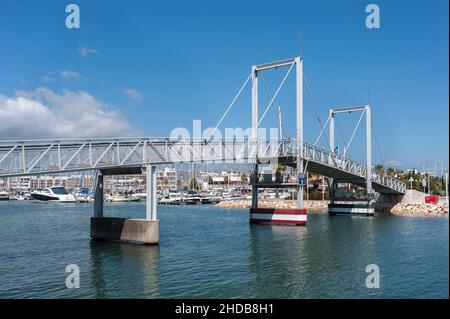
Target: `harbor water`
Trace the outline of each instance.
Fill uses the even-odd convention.
[[[0,205],[0,298],[407,298],[449,298],[449,222],[447,217],[403,217],[381,214],[371,217],[329,216],[325,214],[309,214],[307,227],[252,225],[248,223],[248,209],[222,209],[209,205],[187,206],[158,206],[158,213],[161,223],[161,239],[159,247],[130,244],[92,241],[89,235],[90,219],[93,212],[92,203],[82,204],[40,203],[32,201],[2,201]],[[135,217],[143,218],[145,214],[145,203],[105,203],[105,216]],[[71,264],[78,265],[80,272],[80,288],[66,288],[66,267]],[[369,289],[366,285],[366,266],[375,263],[380,271],[380,287]]]

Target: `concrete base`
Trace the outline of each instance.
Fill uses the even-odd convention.
[[[148,244],[159,244],[160,238],[160,227],[159,220],[131,219],[122,218],[100,217],[91,217],[91,238],[99,240],[112,240]]]
[[[305,225],[307,221],[307,209],[288,209],[266,208],[250,208],[250,223],[270,224],[287,225]]]
[[[352,215],[373,216],[374,214],[374,209],[371,205],[363,204],[335,204],[337,203],[331,204],[332,203],[328,204],[328,211],[329,215]]]

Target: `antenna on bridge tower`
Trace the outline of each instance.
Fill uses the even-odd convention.
[[[299,33],[299,56],[302,57],[302,31],[300,28]]]

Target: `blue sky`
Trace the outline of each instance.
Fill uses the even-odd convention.
[[[81,28],[69,30],[65,26],[67,1],[7,1],[0,3],[0,115],[5,114],[0,129],[0,139],[50,137],[61,135],[127,135],[168,136],[174,127],[191,128],[193,119],[202,119],[202,127],[214,126],[249,73],[252,65],[299,55],[299,34],[301,29],[301,43],[305,74],[324,123],[330,108],[366,104],[370,87],[374,132],[381,149],[373,142],[374,162],[393,166],[422,168],[423,163],[432,168],[435,160],[442,160],[448,167],[449,117],[448,72],[448,1],[376,1],[381,11],[381,29],[365,28],[365,7],[370,1],[72,1],[80,6]],[[246,89],[225,121],[223,127],[250,127],[250,88]],[[293,79],[291,75],[276,104],[283,109],[283,120],[287,135],[294,136]],[[313,143],[320,129],[310,99],[305,88],[305,138]],[[349,151],[352,158],[364,160],[364,126],[361,126]],[[339,125],[345,138],[349,139],[359,114],[339,117]],[[287,70],[278,70],[264,75],[272,94]],[[264,122],[265,127],[277,127],[272,110]],[[47,124],[38,122],[37,112],[46,113]],[[337,130],[337,143],[344,145]],[[263,110],[269,100],[262,98]],[[326,146],[323,138],[318,144]]]

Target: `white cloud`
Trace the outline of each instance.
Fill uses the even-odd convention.
[[[130,98],[135,101],[141,101],[142,99],[142,97],[140,93],[137,89],[128,88],[124,88],[126,89],[123,89],[124,93]]]
[[[62,70],[64,71],[59,71],[60,76],[64,79],[69,80],[73,79],[76,80],[80,80],[86,78],[79,73],[74,71],[66,70]]]
[[[18,91],[15,96],[11,97],[0,94],[0,139],[24,139],[47,138],[97,137],[138,135],[119,111],[105,104],[86,92],[80,91],[76,92],[65,90],[59,94],[47,88],[43,87],[32,91]]]
[[[79,47],[78,50],[81,56],[84,57],[85,57],[91,54],[94,55],[99,55],[99,53],[96,49],[92,48],[84,47]]]
[[[57,76],[65,80],[84,80],[87,78],[86,77],[79,73],[75,71],[67,70],[62,70],[60,71],[47,71],[43,78],[45,82],[49,82],[57,80]]]
[[[403,164],[401,161],[393,159],[394,160],[389,160],[385,163],[386,165],[386,167],[399,168],[400,168],[404,165]]]
[[[49,82],[54,80],[49,72],[47,72],[44,76],[43,78],[45,82]]]

